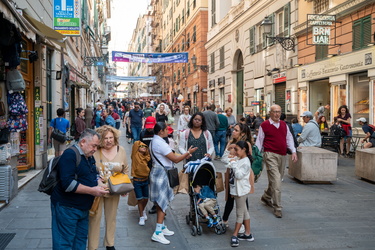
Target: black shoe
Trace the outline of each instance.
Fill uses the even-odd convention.
[[[239,245],[239,241],[238,237],[234,236],[232,236],[231,239],[231,247],[238,247]]]
[[[254,236],[253,238],[252,234],[248,235],[244,234],[240,234],[239,236],[238,234],[238,239],[241,240],[246,240],[251,242],[254,241]]]
[[[148,210],[149,214],[155,214],[156,212],[156,206],[154,205],[149,211]]]
[[[108,246],[107,245],[106,250],[115,250],[115,247],[113,246]]]

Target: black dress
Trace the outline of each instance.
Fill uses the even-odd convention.
[[[156,113],[156,122],[163,122],[167,123],[168,119],[167,115],[163,114]]]

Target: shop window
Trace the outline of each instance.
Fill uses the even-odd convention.
[[[220,108],[221,106],[224,110],[225,108],[225,95],[224,88],[225,87],[219,89],[219,100]]]
[[[215,100],[215,90],[211,90],[210,97],[211,100]]]
[[[317,45],[315,46],[316,48],[316,59],[317,61],[320,60],[327,58],[328,54],[328,46],[326,45]]]
[[[353,50],[359,49],[367,47],[370,42],[371,44],[371,17],[370,15],[358,20],[357,20],[353,22],[353,30],[352,35],[353,33],[353,47],[352,45]]]
[[[346,97],[346,84],[342,84],[344,85],[337,85],[333,86],[333,94],[332,98],[333,102],[331,106],[331,113],[333,117],[338,115],[337,114],[338,109],[341,105],[345,105],[347,104]],[[333,118],[331,120],[333,123]]]
[[[255,90],[255,102],[258,103],[255,107],[255,111],[253,111],[257,114],[258,113],[263,117],[267,116],[266,115],[266,106],[264,102],[264,88],[260,88]]]
[[[355,90],[352,92],[353,100],[352,119],[352,123],[354,127],[360,127],[360,126],[356,121],[357,118],[363,117],[369,120],[370,107],[369,92],[369,80],[367,76],[365,75],[357,75],[352,77],[353,90]]]

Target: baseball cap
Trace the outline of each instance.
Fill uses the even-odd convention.
[[[360,121],[364,123],[368,122],[367,121],[366,118],[362,117],[356,120],[357,121],[359,122]]]
[[[312,115],[313,114],[309,111],[305,111],[305,113],[304,111],[302,115],[299,116],[302,117],[308,116],[311,117]]]
[[[150,116],[146,118],[145,122],[145,126],[146,130],[148,128],[154,128],[154,127],[156,123],[156,118],[151,116]]]

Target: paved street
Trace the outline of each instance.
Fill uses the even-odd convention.
[[[277,219],[269,208],[264,206],[260,201],[261,194],[267,185],[267,177],[265,172],[255,186],[256,192],[249,196],[250,205],[251,227],[255,242],[240,242],[240,249],[250,248],[257,249],[343,249],[347,248],[362,249],[374,249],[375,243],[375,184],[358,179],[354,174],[354,159],[339,158],[338,181],[332,184],[302,184],[285,174],[282,189],[283,219]],[[138,226],[138,213],[135,209],[130,210],[126,202],[128,198],[122,198],[119,206],[115,249],[230,249],[229,243],[235,218],[235,210],[231,213],[230,222],[230,227],[225,235],[218,235],[203,225],[203,236],[190,236],[190,226],[186,226],[185,217],[189,210],[189,200],[187,195],[177,195],[171,205],[167,213],[166,223],[170,229],[176,232],[175,236],[169,237],[172,245],[166,246],[152,242],[150,239],[155,227],[155,215],[150,215],[145,227]],[[6,249],[51,249],[50,208],[49,196],[39,193],[37,187],[42,175],[40,174],[20,190],[19,194],[6,206],[0,212],[0,233],[17,233],[8,245]],[[125,147],[130,158],[130,148],[123,134],[121,138],[121,144]],[[224,172],[225,166],[220,162],[214,161],[217,171]],[[224,205],[224,194],[220,192],[218,200],[223,213]]]

